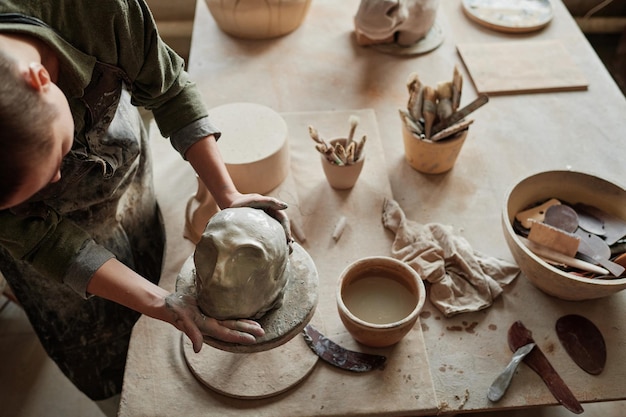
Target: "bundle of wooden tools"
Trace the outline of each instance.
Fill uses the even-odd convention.
[[[359,142],[354,140],[354,135],[360,119],[356,116],[352,115],[349,120],[350,124],[350,130],[347,138],[334,139],[329,143],[322,139],[316,129],[312,126],[308,125],[309,134],[316,143],[316,149],[330,162],[339,166],[351,165],[357,162],[362,158],[364,146],[367,139],[365,134]]]
[[[422,84],[417,73],[410,74],[407,84],[409,95],[407,109],[399,109],[400,116],[407,129],[413,133],[417,138],[434,142],[449,138],[466,129],[473,123],[473,119],[465,119],[470,113],[483,105],[488,101],[488,97],[483,94],[463,108],[459,109],[463,82],[463,76],[455,65],[452,80],[439,82],[436,88]]]

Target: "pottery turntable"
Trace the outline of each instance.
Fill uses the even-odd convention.
[[[265,313],[258,321],[266,332],[254,345],[234,344],[207,337],[201,352],[195,354],[190,340],[183,334],[181,338],[181,350],[189,369],[201,383],[221,394],[242,399],[258,399],[280,394],[302,381],[312,370],[319,358],[311,352],[303,337],[297,337],[313,317],[318,299],[318,274],[312,259],[300,245],[294,242],[293,251],[289,256],[289,278],[284,288],[282,305]],[[246,193],[256,192],[264,195],[286,180],[289,170],[288,139],[287,126],[281,116],[267,107],[251,103],[233,103],[220,106],[209,111],[213,120],[223,133],[218,144],[228,170],[239,190]],[[212,201],[199,201],[198,195],[206,195],[203,183],[199,183],[199,193],[189,201],[200,205],[192,212],[188,212],[187,227],[186,236],[200,247],[200,241],[206,224],[214,213],[202,205],[215,206]],[[177,277],[176,291],[196,296],[197,265],[192,254],[184,263]]]
[[[242,399],[255,399],[268,397],[279,394],[298,384],[312,371],[319,358],[311,352],[303,337],[297,337],[313,317],[318,297],[318,274],[312,259],[300,245],[295,242],[291,260],[292,274],[286,287],[285,297],[282,306],[268,313],[258,320],[266,333],[255,345],[245,345],[223,342],[216,339],[205,337],[205,344],[199,353],[195,353],[189,339],[183,333],[181,337],[181,345],[184,358],[190,370],[200,382],[221,394]],[[194,293],[195,270],[193,260],[191,256],[181,268],[176,285],[176,291]],[[284,363],[289,363],[290,367],[285,367]]]

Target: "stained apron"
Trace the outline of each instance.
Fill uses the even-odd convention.
[[[43,201],[87,231],[95,241],[108,249],[123,263],[153,283],[158,283],[162,266],[165,238],[163,225],[153,188],[148,136],[139,112],[130,102],[130,95],[123,90],[118,105],[110,107],[112,113],[88,132],[86,149],[71,152],[63,161],[61,181],[45,188],[39,195]],[[0,246],[0,269],[25,311],[45,350],[75,386],[93,400],[101,400],[121,392],[124,369],[131,330],[140,314],[123,306],[98,297],[83,298],[66,285],[40,275],[27,263],[14,259]]]

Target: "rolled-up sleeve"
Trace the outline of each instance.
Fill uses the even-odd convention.
[[[208,112],[200,92],[185,70],[184,60],[179,56],[161,39],[151,13],[144,2],[136,1],[128,1],[123,16],[118,16],[114,39],[121,44],[133,44],[133,48],[118,48],[119,54],[115,56],[115,65],[124,70],[131,82],[131,94],[133,104],[145,108],[153,113],[155,121],[163,137],[170,138],[176,133],[174,147],[182,154],[196,140],[218,132],[208,122]]]
[[[205,117],[194,122],[172,134],[170,138],[170,141],[173,147],[180,153],[183,158],[185,158],[185,154],[189,147],[201,139],[210,135],[214,136],[216,140],[221,136],[221,132],[213,126],[208,117]]]
[[[39,209],[37,214],[20,215],[8,210],[0,210],[0,243],[14,258],[28,263],[40,274],[56,281],[66,284],[84,298],[88,297],[86,289],[90,280],[99,267],[108,260],[115,257],[111,252],[96,243],[89,234],[72,222],[64,218],[50,208]]]

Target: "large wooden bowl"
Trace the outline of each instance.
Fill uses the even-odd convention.
[[[554,198],[572,204],[581,203],[593,206],[609,214],[626,220],[626,192],[622,187],[590,174],[572,171],[547,171],[530,176],[517,183],[506,195],[502,210],[502,222],[505,238],[512,255],[523,273],[535,286],[546,293],[564,300],[585,300],[606,297],[626,288],[626,278],[604,280],[578,276],[551,265],[529,250],[516,233],[513,226],[515,217],[517,213],[539,202]]]
[[[268,2],[259,0],[206,0],[209,10],[220,29],[232,36],[244,39],[267,39],[274,38],[288,34],[300,26],[308,12],[311,0],[285,0]]]

